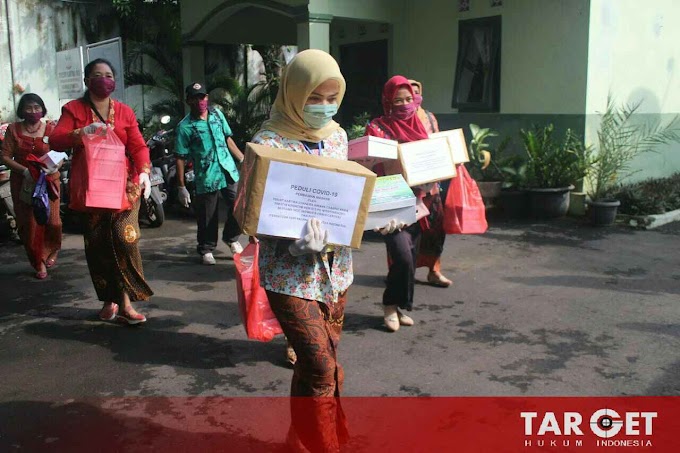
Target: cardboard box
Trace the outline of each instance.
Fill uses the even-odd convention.
[[[244,234],[272,236],[296,239],[306,233],[307,219],[314,217],[320,219],[330,233],[330,243],[359,248],[377,175],[357,163],[248,143],[242,168],[234,210],[234,214]]]
[[[435,138],[446,137],[449,144],[452,157],[454,164],[469,162],[470,160],[466,144],[464,133],[462,129],[455,129],[434,133],[429,135],[430,138]]]
[[[45,154],[39,159],[44,166],[45,166],[48,171],[54,170],[64,159],[67,159],[68,155],[63,152],[54,151],[50,151]]]
[[[367,220],[364,229],[367,230],[384,227],[393,218],[408,224],[416,223],[416,198],[413,192],[400,174],[377,178],[371,201]]]
[[[399,163],[402,174],[408,185],[412,187],[428,183],[451,179],[456,176],[456,170],[452,158],[447,137],[440,137],[399,144]]]
[[[398,142],[394,140],[390,140],[372,136],[366,136],[351,140],[348,144],[348,157],[350,160],[385,159],[398,159]]]

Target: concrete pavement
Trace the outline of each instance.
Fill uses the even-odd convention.
[[[345,395],[377,396],[482,395],[680,395],[680,228],[675,224],[658,231],[636,231],[621,228],[593,229],[571,219],[541,223],[496,223],[482,236],[449,236],[443,260],[444,273],[455,281],[449,290],[417,285],[413,327],[389,334],[382,326],[380,303],[386,269],[384,246],[378,237],[369,237],[355,254],[355,283],[350,290],[340,356],[346,374]],[[248,340],[241,324],[236,299],[233,262],[222,243],[215,267],[201,266],[195,251],[195,225],[191,218],[170,218],[159,230],[143,229],[141,247],[148,279],[156,294],[150,302],[137,304],[150,321],[139,329],[98,321],[99,310],[85,262],[81,236],[67,233],[58,263],[46,281],[35,281],[20,245],[0,244],[0,408],[20,402],[51,401],[114,396],[286,396],[292,372],[284,360],[284,344],[280,337],[268,344]]]

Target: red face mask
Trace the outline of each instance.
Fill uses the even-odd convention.
[[[415,113],[418,107],[415,101],[410,103],[396,106],[392,106],[391,115],[394,119],[401,120],[406,120],[412,117]]]
[[[416,109],[420,107],[422,104],[423,99],[422,95],[416,94],[414,94],[414,101],[413,101],[416,105],[417,106]]]
[[[43,113],[41,112],[25,112],[23,116],[25,121],[29,124],[35,124],[39,122],[42,117],[43,119]]]
[[[105,77],[97,77],[95,78],[90,78],[89,80],[88,89],[96,96],[100,98],[105,98],[109,97],[111,93],[115,90],[115,80],[111,78]]]
[[[199,100],[196,104],[196,108],[199,113],[202,114],[206,112],[208,108],[208,100],[209,99],[205,98],[201,100]]]

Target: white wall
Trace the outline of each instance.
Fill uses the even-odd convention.
[[[446,0],[408,0],[404,19],[394,30],[395,73],[402,73],[423,82],[427,107],[437,113],[456,112],[451,106],[458,45],[458,21],[497,15],[502,15],[501,72],[501,113],[538,114],[583,114],[585,106],[588,34],[589,0],[506,0],[504,6],[492,7],[490,1],[471,0],[471,11],[458,13],[458,1]]]
[[[48,117],[54,119],[59,118],[60,108],[56,78],[56,51],[87,44],[87,34],[95,27],[103,40],[117,35],[117,25],[99,19],[99,13],[106,13],[107,9],[101,9],[97,6],[90,7],[78,4],[59,2],[43,2],[36,0],[0,0],[2,24],[0,28],[2,35],[0,39],[0,76],[0,121],[14,120],[15,106],[22,94],[12,91],[12,82],[19,84],[24,88],[26,93],[31,92],[38,94],[44,101],[48,110]],[[12,57],[11,67],[9,57],[10,49]]]
[[[632,103],[642,101],[640,111],[642,121],[657,120],[667,121],[680,112],[680,53],[680,4],[675,0],[658,0],[643,2],[632,0],[591,0],[591,20],[589,38],[589,53],[586,134],[587,143],[596,143],[599,120],[597,113],[604,110],[608,93],[612,94],[619,103]],[[662,148],[660,153],[643,155],[634,162],[634,168],[641,170],[632,179],[663,176],[680,171],[680,145],[676,144]]]

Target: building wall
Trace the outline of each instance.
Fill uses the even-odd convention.
[[[470,12],[458,12],[458,2],[449,0],[433,0],[426,2],[408,0],[405,19],[401,27],[395,27],[395,72],[402,72],[422,81],[429,109],[439,113],[455,112],[451,105],[458,47],[458,21],[498,15],[502,16],[501,67],[501,91],[500,114],[582,114],[585,108],[588,37],[589,0],[507,0],[502,7],[490,7],[491,1],[471,1]]]
[[[295,20],[280,14],[259,8],[247,8],[236,13],[224,21],[221,26],[209,35],[206,40],[213,44],[235,44],[242,43],[258,45],[274,44],[289,45],[297,45],[297,29]],[[252,32],[257,29],[257,33]]]
[[[62,2],[44,2],[37,0],[0,0],[0,81],[0,121],[14,120],[15,106],[21,96],[20,92],[13,90],[13,83],[21,85],[28,92],[34,92],[42,97],[48,110],[48,116],[55,119],[59,116],[60,106],[56,81],[56,51],[63,50],[118,36],[117,23],[111,20],[112,10],[108,7]]]
[[[586,140],[590,143],[596,143],[599,120],[597,113],[605,110],[607,97],[610,92],[618,103],[635,103],[641,101],[639,121],[669,121],[680,112],[680,90],[678,86],[680,75],[680,30],[677,26],[680,21],[680,8],[676,0],[659,0],[643,3],[633,0],[591,0],[589,45],[588,86],[586,109]],[[633,170],[641,170],[629,180],[664,176],[680,171],[680,144],[661,147],[660,152],[641,156],[633,162]]]
[[[254,5],[265,7],[273,3],[278,3],[283,8],[291,7],[305,8],[309,0],[278,0],[274,1],[256,0],[252,0],[246,3],[235,0],[200,0],[200,7],[197,7],[196,3],[188,0],[181,0],[180,3],[182,35],[189,40],[208,40],[216,33],[229,34],[230,29],[223,27],[224,21],[234,14],[241,10]],[[253,35],[257,34],[250,30]]]

